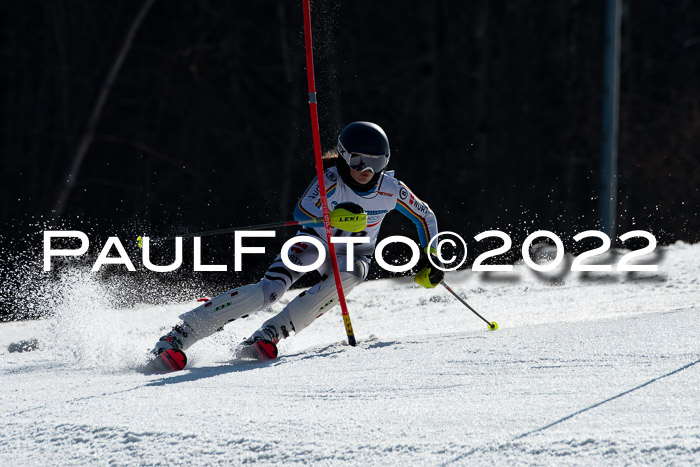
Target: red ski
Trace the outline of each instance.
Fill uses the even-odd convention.
[[[252,360],[260,362],[276,359],[278,355],[278,351],[276,345],[272,342],[265,340],[258,340],[251,344],[241,346],[236,355],[238,359],[245,360]]]
[[[147,374],[160,374],[178,371],[184,369],[187,363],[187,358],[184,352],[178,349],[169,349],[162,352],[155,358],[145,365],[143,372]]]

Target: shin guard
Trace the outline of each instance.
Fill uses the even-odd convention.
[[[274,317],[268,321],[288,321],[291,328],[297,333],[309,325],[316,319],[334,307],[338,302],[338,295],[334,279],[331,275],[306,291],[302,293],[289,303],[281,313]],[[341,277],[344,293],[347,295],[356,286],[363,281],[364,277],[347,272],[342,272]]]
[[[260,284],[256,283],[236,288],[215,297],[196,308],[181,315],[180,319],[187,323],[194,333],[197,340],[210,336],[230,322],[248,315],[261,309],[264,304],[264,296]]]

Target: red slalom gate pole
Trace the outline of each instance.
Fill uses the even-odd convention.
[[[320,191],[323,219],[330,257],[337,291],[349,345],[355,346],[356,342],[344,294],[334,245],[331,241],[332,232],[324,176],[318,119],[313,60],[310,14],[310,0],[303,0],[303,7],[307,76],[314,151],[318,182]]]

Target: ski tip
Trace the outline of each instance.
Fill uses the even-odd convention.
[[[278,351],[276,346],[273,342],[262,340],[254,342],[253,346],[257,352],[257,360],[262,362],[263,361],[272,360],[278,357]]]
[[[170,349],[161,353],[159,356],[172,371],[178,371],[184,369],[187,363],[187,358],[184,352],[178,349]]]
[[[260,340],[249,344],[244,343],[237,349],[236,356],[237,359],[243,361],[248,361],[263,362],[276,359],[278,355],[277,345],[269,341]]]
[[[157,357],[152,360],[144,367],[143,372],[146,374],[160,374],[183,370],[187,363],[187,359],[186,355],[182,350],[176,349],[169,349],[160,353]]]

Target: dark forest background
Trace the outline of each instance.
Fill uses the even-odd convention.
[[[138,28],[94,127],[94,135],[68,193],[66,180],[105,80],[144,2],[138,1],[45,0],[1,3],[2,30],[0,80],[1,227],[5,260],[13,250],[40,246],[44,228],[74,228],[88,232],[98,252],[109,234],[124,240],[145,233],[157,235],[291,219],[293,204],[315,174],[307,95],[301,1],[155,1]],[[331,149],[344,125],[355,120],[372,120],[385,128],[392,145],[391,167],[437,214],[441,230],[454,230],[470,241],[469,264],[485,246],[473,243],[474,235],[493,228],[510,233],[514,247],[502,260],[516,260],[524,236],[538,229],[554,230],[574,252],[573,234],[599,227],[598,220],[604,1],[414,1],[316,0],[312,5],[315,63],[323,150]],[[700,242],[700,8],[697,1],[624,0],[623,5],[619,158],[618,233],[639,229],[651,231],[662,244],[679,240]],[[244,274],[211,274],[197,277],[213,289],[258,277],[274,254],[274,243],[265,243],[271,253]],[[207,261],[232,263],[232,237],[207,240]],[[413,226],[397,213],[386,220],[383,234],[415,235]],[[12,265],[5,263],[4,290],[11,288]],[[192,272],[185,267],[169,279],[176,282]],[[278,232],[279,245],[292,232]]]

